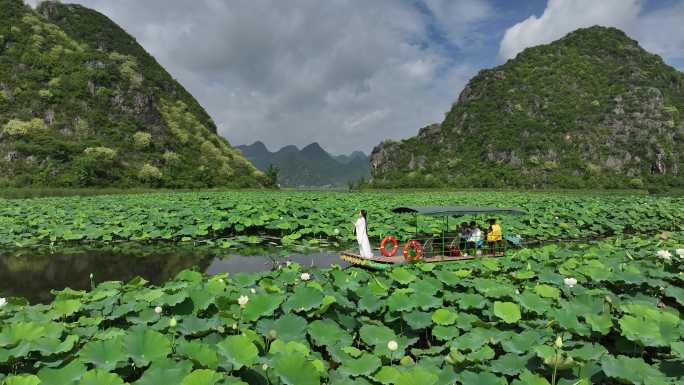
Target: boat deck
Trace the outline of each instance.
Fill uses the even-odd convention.
[[[381,256],[374,256],[370,258],[363,258],[358,254],[350,251],[346,251],[341,254],[340,258],[345,261],[357,265],[363,265],[371,267],[377,267],[377,265],[389,265],[409,263],[411,262],[405,260],[402,256],[387,257]],[[450,262],[475,259],[485,257],[495,257],[502,256],[505,254],[501,252],[493,254],[486,254],[475,256],[471,255],[455,256],[443,256],[439,255],[422,259],[421,261],[425,263]]]

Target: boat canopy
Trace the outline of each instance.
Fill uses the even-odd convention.
[[[527,214],[527,212],[521,209],[513,208],[480,207],[452,206],[403,206],[392,209],[392,212],[397,213],[413,213],[428,216],[460,216],[472,214],[496,214],[519,215]]]

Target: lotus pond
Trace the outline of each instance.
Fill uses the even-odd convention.
[[[55,292],[56,299],[48,304],[31,305],[14,297],[0,309],[0,375],[8,385],[110,385],[127,383],[141,385],[287,384],[399,384],[536,385],[559,384],[681,384],[684,379],[684,324],[680,313],[684,308],[684,249],[684,235],[676,232],[665,239],[655,237],[615,239],[566,249],[555,245],[520,250],[505,257],[446,264],[417,264],[374,273],[355,268],[310,269],[295,262],[273,271],[207,276],[187,269],[163,284],[153,285],[142,279],[100,282],[87,291],[67,289]]]
[[[684,284],[684,199],[585,193],[447,192],[391,192],[346,193],[245,191],[233,192],[164,193],[68,198],[0,200],[0,298],[0,328],[0,385],[224,385],[233,384],[294,385],[326,384],[345,385],[495,385],[684,384]],[[503,218],[504,230],[521,235],[528,245],[547,244],[512,251],[505,257],[441,264],[410,264],[379,272],[335,265],[338,250],[354,240],[350,225],[360,207],[370,211],[369,234],[374,242],[386,235],[407,236],[415,231],[440,233],[442,220],[391,214],[390,208],[408,205],[467,205],[520,207],[529,215]],[[603,241],[560,243],[565,240],[606,237]]]
[[[360,208],[369,210],[369,236],[379,239],[389,234],[401,236],[414,232],[416,224],[413,215],[396,215],[389,212],[393,207],[409,205],[454,205],[520,207],[530,214],[519,217],[505,218],[504,229],[528,240],[573,239],[668,230],[684,231],[684,198],[653,197],[633,195],[582,193],[510,192],[375,192],[353,193],[310,192],[232,191],[226,192],[171,193],[15,200],[0,199],[0,245],[19,247],[40,244],[128,241],[210,241],[228,249],[234,245],[225,238],[239,236],[276,236],[283,244],[354,241],[351,222]],[[439,233],[443,227],[440,219],[419,220],[419,231]]]
[[[166,244],[158,245],[125,242],[114,244],[64,247],[56,248],[29,248],[0,250],[0,297],[24,297],[31,303],[51,302],[54,297],[51,290],[61,290],[67,287],[78,290],[91,288],[91,273],[96,281],[127,281],[139,276],[155,284],[161,284],[174,277],[182,270],[193,269],[211,275],[227,272],[258,272],[275,268],[280,264],[292,261],[311,267],[327,267],[333,264],[340,264],[339,254],[332,249],[293,247],[284,248],[271,245],[243,245],[227,250],[206,245]]]

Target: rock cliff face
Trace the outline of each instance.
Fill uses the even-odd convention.
[[[78,5],[44,2],[34,11],[19,0],[0,0],[0,186],[125,186],[145,185],[171,187],[258,186],[265,183],[265,177],[225,140],[216,134],[216,125],[195,99],[156,62],[131,36],[102,14]]]
[[[387,141],[376,147],[371,155],[374,183],[379,186],[548,187],[641,187],[648,184],[684,185],[684,178],[680,173],[684,160],[684,74],[665,64],[660,57],[647,52],[622,32],[614,28],[594,27],[578,30],[553,43],[528,49],[499,67],[482,71],[468,83],[442,124],[422,128],[416,137],[401,141]]]

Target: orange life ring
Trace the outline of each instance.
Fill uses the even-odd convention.
[[[380,246],[380,251],[383,256],[387,257],[391,257],[395,255],[398,250],[398,243],[397,239],[393,236],[387,236],[381,241]],[[387,251],[385,247],[385,246],[388,241],[392,242],[393,246],[391,250],[392,251]]]
[[[404,258],[408,261],[412,261],[421,260],[423,257],[423,251],[422,246],[420,242],[416,240],[410,240],[404,245],[403,254]],[[416,256],[411,256],[410,250],[414,250]]]

